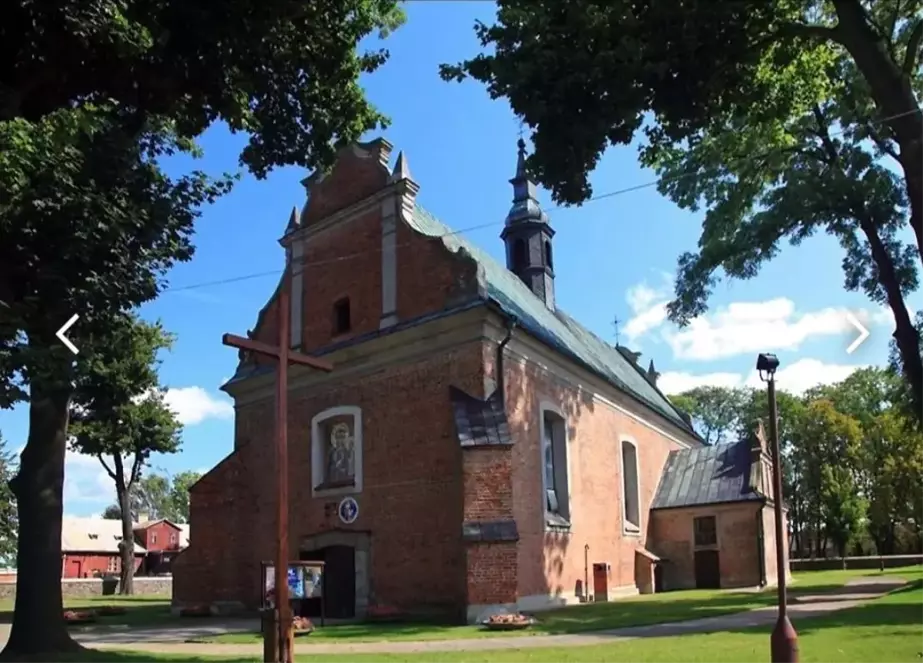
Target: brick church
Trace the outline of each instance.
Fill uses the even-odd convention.
[[[332,361],[331,374],[296,365],[289,368],[290,559],[323,560],[327,617],[363,617],[374,607],[474,620],[498,609],[538,610],[552,606],[682,588],[759,586],[776,582],[769,455],[761,434],[729,445],[704,446],[688,420],[657,388],[653,362],[644,370],[637,353],[606,343],[556,306],[554,263],[554,230],[526,173],[521,140],[510,208],[500,237],[506,248],[505,266],[454,232],[416,202],[419,188],[402,153],[391,168],[392,145],[381,139],[343,149],[333,170],[304,179],[308,202],[293,212],[281,241],[291,268],[291,336],[293,348]],[[174,563],[174,604],[255,608],[262,599],[261,562],[274,558],[274,363],[242,351],[237,371],[223,389],[236,401],[234,450],[191,489],[191,543]],[[278,289],[259,314],[249,337],[276,344]]]

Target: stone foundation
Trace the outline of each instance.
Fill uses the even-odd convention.
[[[65,600],[72,598],[86,598],[114,595],[118,594],[118,581],[115,577],[111,580],[100,578],[90,579],[62,579],[62,593]],[[161,596],[168,600],[172,595],[172,588],[173,580],[171,576],[161,577],[134,577],[134,591],[136,595],[155,596]],[[16,584],[15,580],[0,581],[0,600],[14,600],[16,593]]]

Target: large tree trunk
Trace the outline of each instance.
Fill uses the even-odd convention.
[[[133,595],[134,556],[133,520],[130,501],[130,487],[126,486],[121,459],[117,454],[115,458],[116,490],[121,512],[122,538],[119,544],[119,548],[121,559],[120,582],[120,595]]]
[[[16,597],[12,627],[8,641],[0,656],[4,660],[15,660],[37,655],[51,655],[83,649],[69,636],[63,616],[62,585],[62,502],[66,437],[71,389],[66,383],[56,386],[46,384],[40,375],[32,375],[29,411],[29,433],[27,443],[22,453],[18,474],[10,483],[17,500],[19,520]]]
[[[870,245],[872,256],[878,269],[879,281],[884,289],[889,307],[894,315],[895,327],[893,334],[899,353],[905,378],[909,382],[915,413],[923,424],[923,355],[921,357],[920,338],[906,305],[892,259],[880,238],[873,222],[867,218],[859,219],[860,226]]]
[[[884,40],[868,22],[859,0],[832,0],[837,14],[836,40],[849,52],[868,85],[877,107],[893,131],[894,137],[900,148],[899,158],[905,177],[905,184],[911,210],[910,224],[913,230],[921,257],[923,260],[923,119],[911,83],[917,67],[916,53],[911,54],[908,62],[895,63]]]

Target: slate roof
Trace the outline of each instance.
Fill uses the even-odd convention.
[[[763,500],[764,496],[751,488],[749,479],[751,458],[749,442],[745,440],[740,442],[691,448],[671,452],[664,467],[656,494],[651,506],[652,510],[743,501]]]
[[[684,430],[695,436],[691,427],[673,405],[645,376],[642,371],[621,353],[560,310],[553,312],[516,276],[487,253],[457,234],[417,203],[411,221],[413,228],[424,235],[440,238],[451,252],[467,252],[479,265],[479,276],[485,297],[498,306],[505,313],[517,319],[519,325],[531,334],[558,351],[574,359],[618,388],[634,396]]]
[[[450,387],[450,397],[452,402],[458,440],[462,447],[470,447],[513,444],[504,407],[496,392],[485,400],[474,397],[454,387]]]

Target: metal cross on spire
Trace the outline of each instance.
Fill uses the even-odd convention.
[[[614,316],[612,323],[614,330],[616,345],[618,348],[620,341],[620,331],[619,327],[621,322],[618,316]]]

